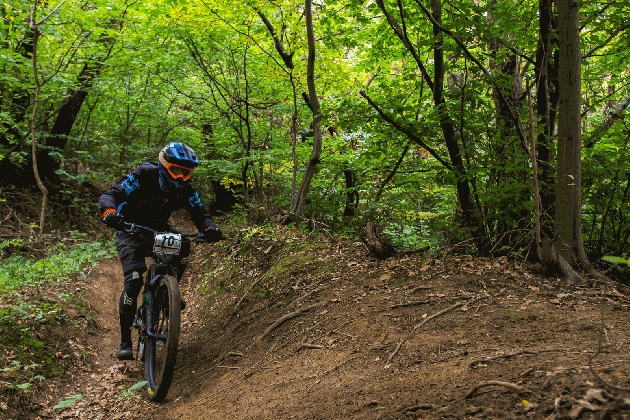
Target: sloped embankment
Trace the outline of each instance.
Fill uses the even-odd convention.
[[[188,305],[183,318],[183,332],[174,382],[165,403],[157,406],[137,397],[120,398],[122,392],[143,378],[139,362],[119,363],[111,356],[117,333],[109,308],[119,292],[118,280],[102,280],[103,272],[115,271],[116,261],[105,262],[90,298],[100,320],[106,316],[108,329],[91,338],[93,352],[92,365],[75,372],[66,392],[86,391],[83,400],[66,410],[42,410],[51,418],[272,419],[355,418],[359,419],[464,418],[628,418],[629,394],[619,389],[630,387],[629,297],[610,284],[592,284],[568,289],[556,279],[544,277],[532,266],[513,261],[460,257],[400,256],[380,262],[371,258],[361,244],[281,229],[261,229],[219,245],[196,246],[191,257],[191,268],[181,286]],[[95,303],[105,294],[111,302]]]
[[[195,274],[188,283],[186,294],[194,303],[186,318],[177,374],[168,403],[156,409],[160,417],[217,419],[324,418],[528,418],[598,416],[609,413],[615,418],[627,418],[628,394],[603,385],[599,378],[618,387],[630,387],[629,298],[607,283],[567,289],[559,280],[538,275],[536,268],[512,261],[461,257],[431,258],[420,255],[401,256],[382,262],[371,259],[360,244],[346,241],[331,242],[312,236],[281,237],[277,232],[263,232],[224,249],[223,254],[200,252],[194,255]]]

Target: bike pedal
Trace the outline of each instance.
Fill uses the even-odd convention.
[[[130,345],[126,343],[123,343],[119,348],[116,353],[116,357],[120,360],[133,360],[133,353],[132,349]]]

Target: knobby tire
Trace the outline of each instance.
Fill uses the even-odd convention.
[[[151,297],[152,302],[147,307],[147,322],[152,323],[154,332],[165,336],[165,341],[160,340],[153,337],[147,337],[145,347],[145,374],[147,382],[146,390],[149,399],[156,402],[160,402],[164,400],[171,384],[174,372],[180,329],[181,305],[180,291],[176,279],[170,276],[162,276],[158,281],[158,285]]]

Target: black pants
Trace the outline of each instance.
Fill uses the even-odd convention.
[[[150,244],[144,239],[137,235],[133,235],[123,231],[116,232],[116,246],[122,266],[124,277],[124,286],[119,303],[119,310],[121,333],[121,342],[131,344],[131,330],[137,306],[137,299],[143,285],[143,275],[147,270],[145,259],[151,255],[152,244]],[[179,281],[183,273],[186,266],[186,260],[190,253],[190,242],[183,239],[181,251],[179,255],[173,258],[173,263],[177,270],[177,280]],[[170,227],[164,231],[177,232],[174,228]]]

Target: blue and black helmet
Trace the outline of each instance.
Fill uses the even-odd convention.
[[[160,151],[158,159],[158,168],[160,179],[160,184],[163,190],[170,191],[176,190],[185,186],[192,176],[195,167],[199,165],[199,161],[194,150],[185,144],[178,142],[171,142]]]
[[[199,165],[199,161],[197,155],[193,149],[183,143],[177,142],[171,142],[162,149],[160,154],[167,162],[186,167],[193,168]]]

